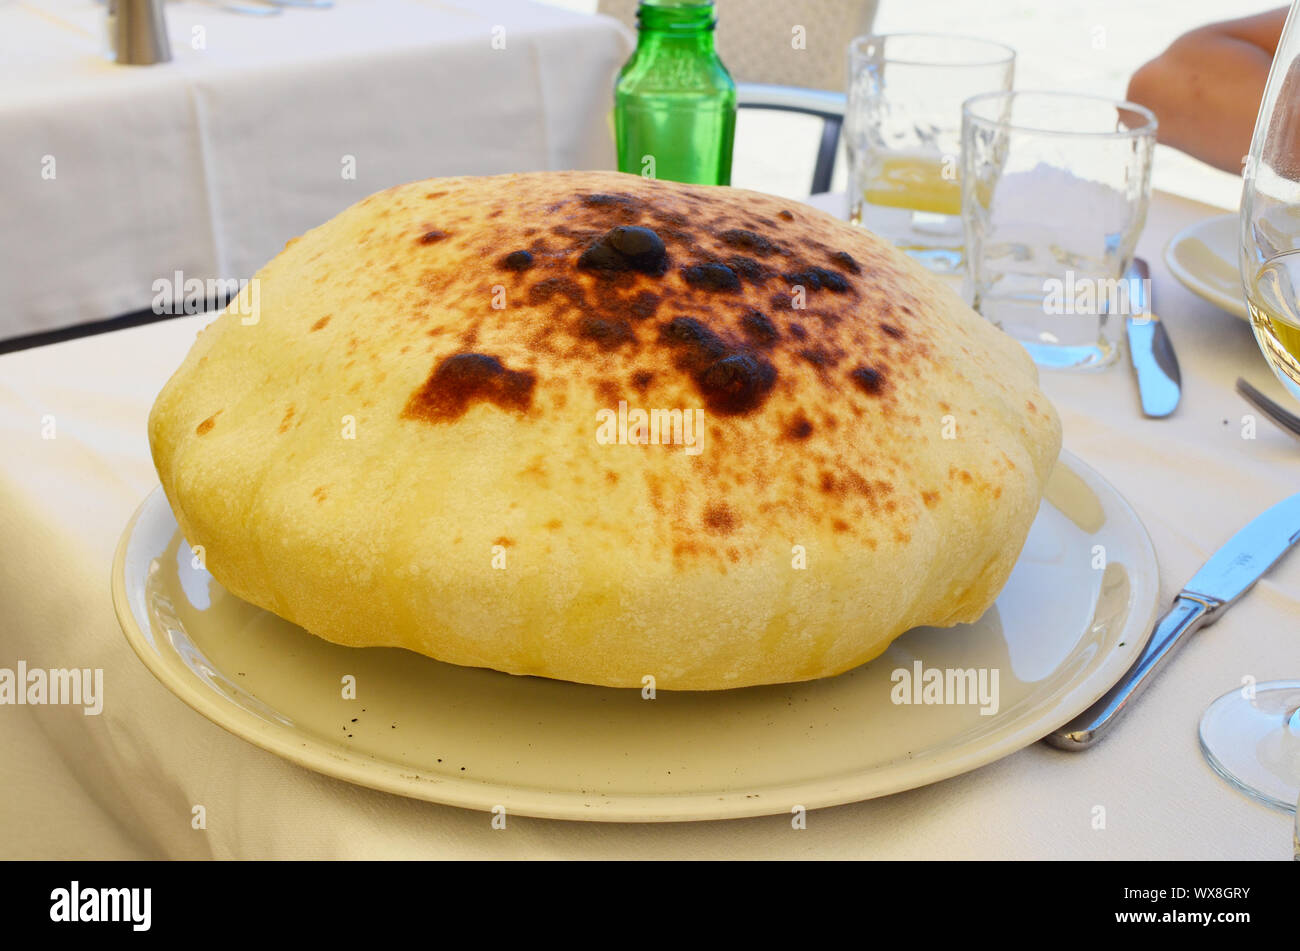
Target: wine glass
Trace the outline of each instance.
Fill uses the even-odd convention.
[[[1245,166],[1241,216],[1240,266],[1254,332],[1268,363],[1291,395],[1300,401],[1300,11],[1300,3],[1293,3],[1275,56]]]
[[[1252,681],[1214,701],[1202,716],[1199,729],[1200,746],[1209,765],[1222,777],[1252,798],[1284,811],[1295,811],[1300,793],[1300,681],[1275,681],[1256,684]]]
[[[1289,393],[1300,401],[1300,0],[1295,0],[1287,18],[1268,79],[1245,168],[1241,215],[1240,267],[1255,336],[1270,366]],[[1283,810],[1295,811],[1300,797],[1300,681],[1250,682],[1213,702],[1201,718],[1199,733],[1201,749],[1212,768],[1228,781],[1257,800]]]

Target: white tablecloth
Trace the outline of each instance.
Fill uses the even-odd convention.
[[[1066,754],[1038,744],[975,772],[888,798],[812,812],[803,831],[792,830],[789,816],[658,826],[585,824],[512,817],[506,831],[493,831],[487,814],[403,799],[314,774],[232,737],[172,697],[137,660],[118,629],[109,594],[109,567],[116,542],[128,516],[157,482],[146,450],[145,421],[152,398],[186,351],[202,318],[187,318],[0,357],[0,667],[103,667],[107,700],[99,717],[68,707],[0,706],[0,857],[467,857],[1290,858],[1291,819],[1239,795],[1211,772],[1197,750],[1196,725],[1205,706],[1250,675],[1260,680],[1300,678],[1300,556],[1290,556],[1214,626],[1197,635],[1110,737],[1086,754]],[[1140,250],[1152,263],[1155,299],[1178,348],[1185,384],[1184,404],[1168,421],[1143,420],[1126,363],[1094,375],[1045,374],[1045,387],[1063,416],[1066,446],[1108,478],[1134,505],[1153,537],[1161,568],[1163,597],[1170,599],[1207,556],[1257,513],[1298,489],[1300,454],[1296,442],[1260,419],[1256,440],[1242,440],[1241,418],[1250,408],[1230,391],[1238,373],[1282,399],[1244,322],[1195,299],[1167,276],[1159,252],[1173,230],[1217,210],[1158,195]],[[194,804],[206,806],[207,830],[190,828]],[[1105,829],[1093,828],[1094,807],[1105,808]],[[57,438],[41,438],[52,416]]]
[[[614,167],[610,119],[613,76],[633,48],[631,34],[617,22],[516,0],[339,0],[331,10],[291,9],[271,18],[241,16],[195,2],[166,4],[173,62],[146,67],[117,66],[106,59],[105,7],[90,0],[7,0],[0,10],[0,339],[151,308],[156,280],[246,278],[297,235],[374,191],[403,182],[437,176],[546,169]]]

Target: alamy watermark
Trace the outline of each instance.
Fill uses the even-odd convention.
[[[988,716],[996,714],[1000,708],[999,685],[1000,672],[998,668],[926,668],[918,659],[911,668],[896,668],[891,675],[891,701],[897,705],[979,705],[981,715]]]
[[[86,716],[100,715],[103,708],[103,668],[28,668],[26,662],[20,660],[15,668],[0,668],[0,705],[67,705],[82,706]]]
[[[682,445],[687,455],[697,456],[702,452],[705,415],[703,409],[653,409],[629,408],[626,401],[620,399],[617,410],[605,408],[597,411],[596,442],[601,445]]]
[[[171,277],[158,278],[153,283],[152,312],[158,315],[191,315],[203,312],[211,306],[218,310],[225,309],[241,316],[241,324],[250,325],[258,323],[260,316],[260,279],[251,279],[186,277],[182,271],[176,270]]]
[[[1128,278],[1111,279],[1081,276],[1072,270],[1066,270],[1064,278],[1050,278],[1043,281],[1043,312],[1050,315],[1085,315],[1096,316],[1107,315],[1150,318],[1148,305],[1151,291],[1150,279]]]
[[[50,921],[58,923],[130,923],[134,931],[149,931],[151,926],[151,887],[95,888],[82,886],[79,881],[73,880],[68,888],[57,888],[51,891]]]

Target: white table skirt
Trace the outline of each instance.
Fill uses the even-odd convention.
[[[1038,744],[969,774],[888,798],[812,812],[805,831],[793,831],[788,816],[663,826],[585,824],[512,817],[506,831],[492,831],[488,814],[403,799],[314,774],[239,740],[195,713],[166,691],[134,656],[119,630],[110,600],[109,567],[118,536],[135,507],[157,482],[147,451],[145,421],[153,396],[184,355],[204,318],[186,318],[0,357],[0,666],[103,667],[107,701],[99,717],[66,707],[0,706],[0,758],[6,775],[0,802],[0,857],[186,858],[417,857],[1255,858],[1289,859],[1291,819],[1235,793],[1206,766],[1197,750],[1196,725],[1205,706],[1250,675],[1260,680],[1300,678],[1300,555],[1288,558],[1214,626],[1197,635],[1106,742],[1083,754],[1066,754]],[[1160,563],[1162,596],[1169,600],[1208,555],[1258,512],[1298,489],[1300,453],[1295,442],[1260,419],[1256,440],[1241,439],[1241,418],[1250,408],[1231,392],[1239,373],[1281,399],[1245,323],[1194,298],[1171,280],[1160,261],[1163,243],[1176,229],[1217,209],[1158,195],[1140,251],[1152,264],[1155,300],[1178,348],[1185,384],[1184,404],[1168,421],[1143,420],[1126,363],[1094,375],[1045,374],[1045,387],[1063,416],[1066,446],[1108,478],[1132,503],[1152,535]],[[191,808],[206,806],[207,830],[191,829]],[[1096,806],[1105,807],[1106,829],[1093,829]],[[41,438],[52,416],[57,438]]]
[[[173,62],[147,67],[117,66],[106,59],[105,7],[90,0],[20,0],[0,8],[0,340],[152,307],[157,280],[173,281],[175,272],[201,280],[249,277],[290,239],[383,187],[429,177],[542,169],[614,167],[610,121],[613,77],[632,49],[632,35],[615,21],[514,0],[338,0],[332,10],[287,9],[278,17],[239,16],[197,2],[166,4]]]

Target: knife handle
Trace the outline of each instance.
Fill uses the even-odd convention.
[[[1045,737],[1045,741],[1055,747],[1069,751],[1080,751],[1091,747],[1108,731],[1131,704],[1149,685],[1182,643],[1206,622],[1215,604],[1180,594],[1171,609],[1158,622],[1146,646],[1136,662],[1114,687],[1092,706],[1067,724]]]

